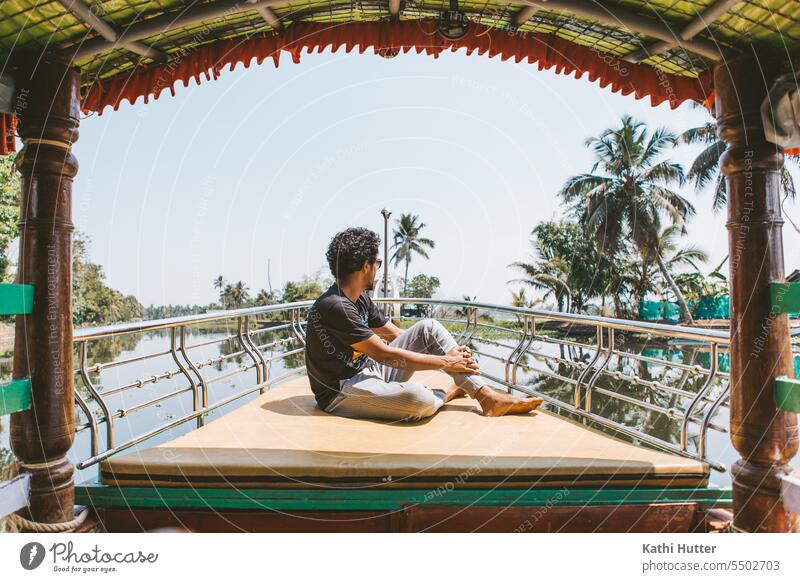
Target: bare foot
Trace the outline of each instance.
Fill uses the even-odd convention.
[[[524,414],[536,409],[545,401],[542,397],[522,398],[498,392],[485,385],[475,396],[481,406],[483,414],[490,417],[495,417],[510,414]]]
[[[466,392],[462,388],[455,386],[454,388],[447,392],[445,402],[449,402],[451,400],[467,396]]]

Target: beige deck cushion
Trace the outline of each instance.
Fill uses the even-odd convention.
[[[419,488],[445,486],[449,488],[603,486],[693,487],[707,485],[708,466],[690,459],[635,446],[549,412],[494,418],[482,417],[475,401],[465,397],[450,402],[431,418],[415,423],[392,423],[336,417],[318,410],[305,376],[276,387],[243,406],[171,442],[114,457],[101,463],[103,482],[116,485],[218,487],[348,487],[369,486]],[[417,372],[415,379],[436,387],[451,386],[450,377],[440,372]]]

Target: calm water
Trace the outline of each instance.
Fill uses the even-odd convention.
[[[571,402],[572,388],[560,380],[539,373],[544,370],[572,378],[578,376],[575,367],[553,359],[588,361],[593,353],[579,348],[560,346],[547,342],[537,342],[530,349],[541,355],[528,355],[520,362],[529,368],[520,370],[518,380],[560,400]],[[600,394],[594,394],[593,410],[621,423],[639,428],[668,442],[679,443],[680,423],[661,414]],[[156,405],[115,420],[115,440],[119,444],[192,411],[192,393],[187,392]],[[89,365],[165,351],[170,347],[169,335],[164,332],[155,332],[132,337],[96,342],[89,353]],[[608,369],[650,380],[655,380],[693,392],[699,389],[706,378],[662,365],[625,358],[613,358]],[[213,403],[254,385],[257,378],[253,370],[216,381],[212,380],[251,362],[245,354],[216,365],[207,365],[201,370],[209,382],[209,402]],[[90,377],[98,390],[106,390],[177,368],[170,355],[105,370]],[[696,346],[680,346],[663,343],[627,341],[620,337],[624,349],[649,357],[708,367],[710,359],[709,350]],[[126,409],[188,385],[184,376],[178,376],[127,390],[107,398],[110,410]],[[684,404],[676,396],[602,376],[597,385],[666,408]],[[712,460],[728,467],[739,457],[726,434],[712,430],[708,431],[707,452]],[[195,361],[205,361],[239,350],[234,341],[194,348],[190,352]],[[162,433],[134,447],[130,451],[169,441],[195,428],[196,422],[190,421]],[[69,457],[75,463],[90,456],[89,430],[78,433]],[[9,416],[0,417],[0,466],[11,459],[9,440]],[[269,376],[274,377],[303,364],[302,354],[274,362]],[[197,332],[187,335],[188,343],[193,344],[226,337],[229,332]],[[487,357],[479,357],[482,370],[496,376],[503,377],[503,364]],[[256,392],[216,410],[207,416],[208,422],[258,396]],[[478,341],[473,347],[491,354],[506,355],[509,350]],[[76,473],[76,482],[97,479],[96,465]],[[721,487],[730,485],[730,474],[713,471],[710,480]],[[728,408],[722,406],[712,421],[723,428],[728,426]],[[697,426],[690,424],[690,447],[697,447]],[[721,371],[728,371],[727,354],[720,354],[719,365]],[[100,451],[105,449],[105,424],[100,424]],[[721,380],[712,386],[710,395],[714,397],[723,386]],[[89,394],[78,378],[75,385],[85,398]],[[87,419],[76,406],[76,418],[81,425]],[[2,373],[10,375],[9,364],[5,361]],[[793,465],[800,469],[800,459],[795,458]],[[512,340],[497,338],[510,345]],[[259,343],[271,341],[264,336]]]

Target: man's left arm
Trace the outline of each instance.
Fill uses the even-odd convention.
[[[382,326],[374,328],[371,328],[374,333],[383,339],[390,343],[401,334],[403,330],[397,326],[389,319],[386,324]]]
[[[371,298],[367,295],[368,307],[368,325],[371,330],[382,339],[390,343],[403,332],[401,329],[392,323],[391,319],[382,314]]]

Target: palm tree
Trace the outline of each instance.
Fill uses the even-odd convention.
[[[591,172],[571,177],[558,193],[572,208],[572,212],[577,215],[587,235],[594,240],[600,253],[613,258],[622,247],[625,239],[629,238],[640,255],[654,259],[667,283],[672,280],[659,251],[659,234],[663,214],[681,233],[685,232],[686,219],[696,212],[690,202],[671,188],[672,184],[683,185],[685,178],[683,169],[679,164],[659,158],[667,148],[673,147],[677,140],[676,136],[664,128],[659,128],[650,133],[645,124],[625,115],[621,121],[621,128],[605,130],[599,137],[588,138],[586,145],[595,151],[596,161]],[[691,316],[679,289],[677,295],[683,321],[691,321]]]
[[[234,289],[234,296],[237,307],[238,306],[242,305],[248,301],[249,301],[249,289],[243,281],[240,281],[235,284]]]
[[[239,307],[249,301],[249,290],[244,282],[240,281],[233,285],[227,284],[221,294],[221,301],[226,309],[235,308]]]
[[[526,309],[531,308],[542,301],[539,299],[528,299],[525,288],[521,288],[518,292],[511,290],[512,299],[511,300],[510,305],[514,307]]]
[[[256,305],[271,305],[276,302],[275,293],[271,291],[267,291],[266,289],[261,289],[257,294],[254,301]]]
[[[687,178],[693,181],[695,186],[699,190],[704,188],[710,183],[714,182],[714,192],[712,206],[715,213],[726,206],[727,200],[727,191],[724,176],[720,170],[720,159],[726,148],[725,143],[718,138],[716,123],[708,122],[702,125],[684,131],[679,137],[680,142],[687,145],[701,144],[707,147],[695,158],[687,174]],[[793,199],[797,196],[793,180],[788,168],[784,165],[781,169],[781,185],[785,195]],[[798,156],[787,156],[786,160],[798,161]]]
[[[554,257],[549,259],[536,259],[530,263],[519,261],[510,264],[509,267],[513,267],[523,272],[524,277],[510,280],[506,283],[522,283],[536,289],[545,291],[543,298],[545,300],[552,296],[557,302],[559,311],[564,311],[567,305],[567,311],[571,310],[571,290],[569,285],[570,263],[562,257]]]
[[[655,262],[667,285],[675,296],[679,304],[682,320],[686,314],[686,321],[693,323],[692,317],[684,297],[673,276],[672,271],[678,267],[690,266],[699,271],[698,262],[707,262],[708,256],[704,251],[692,245],[679,249],[675,241],[680,234],[678,227],[674,225],[669,225],[658,233],[656,247],[646,249],[642,260]]]
[[[538,298],[534,299],[528,299],[525,288],[521,288],[518,292],[511,290],[511,294],[512,298],[510,304],[514,307],[526,309],[531,309],[542,303],[542,300]],[[518,323],[522,321],[522,316],[518,315],[517,316]]]
[[[402,214],[400,218],[396,221],[398,226],[393,230],[394,240],[392,249],[396,249],[392,257],[392,260],[396,266],[405,261],[405,269],[403,295],[405,295],[408,281],[408,273],[409,265],[415,253],[425,258],[429,258],[426,248],[433,249],[435,245],[434,241],[428,238],[424,238],[420,236],[421,231],[427,225],[418,222],[420,216],[414,215],[410,214]]]

